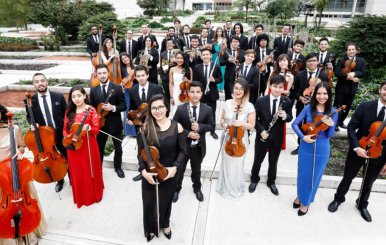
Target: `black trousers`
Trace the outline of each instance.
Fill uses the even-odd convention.
[[[199,146],[195,146],[197,147],[190,148],[190,151],[186,157],[181,167],[178,172],[176,190],[178,193],[182,188],[182,183],[184,176],[184,175],[188,161],[190,160],[190,164],[192,172],[191,177],[193,184],[193,188],[194,192],[201,190],[201,165],[203,160],[201,147]]]
[[[337,191],[335,195],[335,200],[339,202],[345,202],[345,195],[348,191],[353,179],[354,179],[361,168],[365,163],[365,159],[358,156],[354,150],[350,147],[346,159],[344,173],[343,178],[341,182],[338,187]],[[363,180],[363,186],[362,193],[360,199],[358,203],[359,208],[367,208],[368,204],[368,201],[373,183],[376,179],[385,163],[385,159],[386,147],[383,148],[382,156],[376,159],[370,159],[369,162],[366,175]]]
[[[213,123],[214,121],[213,130],[214,128],[213,132],[215,132],[216,120],[216,111],[217,101],[213,101],[211,98],[210,93],[206,94],[205,93],[203,97],[202,98],[202,102],[206,104],[211,107],[213,115]]]
[[[345,110],[340,112],[338,124],[342,124],[348,115],[352,105],[352,103],[355,97],[355,94],[347,93],[336,93],[335,96],[334,107],[336,108],[343,105],[346,105],[346,109]]]
[[[263,162],[268,151],[268,159],[269,163],[268,172],[268,176],[267,185],[271,185],[275,183],[277,171],[277,165],[281,150],[281,142],[279,145],[278,143],[272,144],[272,139],[267,139],[266,142],[261,141],[261,136],[256,134],[255,147],[255,154],[254,161],[251,173],[251,182],[259,182],[260,180],[259,174],[261,167],[262,162]]]
[[[168,102],[170,102],[170,94],[169,85],[169,81],[168,79],[166,80],[162,80],[163,84],[162,85],[164,90],[165,96],[166,97]]]
[[[224,81],[224,88],[225,96],[225,100],[232,99],[233,88],[234,84],[234,80],[232,80],[225,78]]]
[[[298,103],[302,103],[298,105],[299,104],[296,104],[296,117],[299,115],[304,108],[304,107],[303,103],[299,100],[296,102]],[[300,145],[300,142],[301,140],[298,136],[297,139],[298,145]],[[305,123],[305,119],[304,121],[301,123]]]
[[[267,86],[267,83],[269,75],[268,73],[261,73],[260,76],[260,89],[259,96],[257,97],[264,96],[265,91]]]
[[[114,157],[114,166],[115,168],[123,166],[122,165],[122,154],[123,154],[121,142],[113,138],[114,150],[115,148]],[[100,153],[100,157],[102,165],[103,165],[104,152],[106,143],[108,138],[108,136],[107,135],[103,133],[99,133],[97,136],[97,141]],[[102,130],[108,133],[117,138],[122,139],[122,134],[120,133],[115,133],[113,134],[107,131],[106,128],[102,128]]]

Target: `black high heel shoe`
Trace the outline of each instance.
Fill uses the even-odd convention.
[[[170,231],[166,233],[167,232],[163,232],[165,236],[166,237],[170,240],[172,236],[172,234],[171,229]]]
[[[151,233],[152,234],[149,234],[146,236],[147,240],[147,242],[149,242],[154,238],[155,234]]]
[[[296,199],[293,203],[293,208],[295,209],[300,208],[301,204],[300,203],[296,203]]]
[[[298,216],[303,216],[307,214],[309,208],[306,208],[308,209],[304,212],[299,209],[298,212]]]

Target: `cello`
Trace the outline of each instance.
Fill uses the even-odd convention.
[[[120,61],[118,57],[116,55],[108,65],[110,71],[112,71],[109,75],[109,80],[114,83],[120,85],[122,80],[120,65]],[[113,48],[115,56],[117,53],[116,47],[117,33],[117,27],[114,25],[112,28],[113,44]]]
[[[63,146],[68,149],[71,150],[78,150],[82,147],[83,141],[83,136],[86,136],[87,132],[87,130],[83,130],[83,127],[87,118],[89,114],[89,108],[87,108],[84,116],[81,122],[82,123],[74,123],[71,127],[71,133],[63,139]]]
[[[10,139],[10,157],[0,162],[0,188],[2,189],[2,193],[0,207],[0,238],[17,238],[28,234],[34,231],[39,226],[41,219],[41,215],[37,200],[32,198],[30,192],[30,181],[32,181],[33,171],[33,167],[31,162],[25,158],[18,160],[16,157],[17,153],[16,150],[17,146],[15,138],[14,128],[12,120],[13,114],[9,112],[7,114]]]
[[[234,157],[240,157],[244,155],[246,151],[245,145],[243,144],[242,140],[244,136],[244,129],[245,128],[232,125],[231,125],[228,130],[229,138],[226,143],[225,146],[225,151],[229,156]],[[238,105],[236,111],[235,121],[236,120],[238,120],[238,114],[240,109],[240,105]]]
[[[107,104],[111,96],[115,94],[114,90],[111,90],[109,93],[109,94],[104,103],[99,103],[97,107],[97,111],[99,118],[100,128],[102,128],[105,124],[105,118],[108,114],[111,111],[104,110],[103,107],[104,104]]]
[[[99,49],[97,54],[92,59],[93,70],[94,70],[91,75],[90,81],[90,85],[91,87],[95,87],[99,85],[100,83],[95,70],[98,65],[103,63],[101,55],[102,49],[102,25],[99,25],[99,34],[98,32],[99,38]]]
[[[67,162],[65,158],[59,153],[55,146],[56,144],[56,132],[52,127],[48,126],[43,126],[37,127],[32,109],[32,99],[31,95],[27,93],[26,95],[27,99],[24,101],[30,116],[31,125],[33,126],[35,130],[31,130],[26,133],[24,137],[24,140],[28,148],[33,152],[34,158],[33,165],[34,163],[34,173],[33,177],[37,182],[42,183],[50,183],[58,181],[63,179],[67,173]]]

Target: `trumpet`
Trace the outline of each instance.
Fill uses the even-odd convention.
[[[201,51],[201,46],[198,46],[198,47],[194,49],[195,48],[187,48],[185,45],[183,48],[183,52],[190,55],[195,56],[199,55],[200,56],[201,54],[200,49]]]

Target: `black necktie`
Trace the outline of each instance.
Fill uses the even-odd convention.
[[[380,111],[377,117],[377,121],[384,121],[385,113],[385,109],[386,107],[384,106],[383,106]]]
[[[311,79],[313,74],[315,73],[310,71],[309,74],[308,80],[310,80]]]
[[[319,63],[322,64],[323,62],[323,53],[320,53],[320,59]]]
[[[248,66],[246,66],[244,70],[244,78],[246,78],[247,74]]]
[[[273,102],[272,115],[273,117],[276,113],[276,105],[277,99],[274,99]]]
[[[196,112],[197,106],[193,105],[195,106],[192,106],[193,110],[193,118],[196,122],[197,120],[197,113]]]
[[[93,36],[95,37],[95,41],[98,45],[99,44],[98,35]]]
[[[142,88],[142,92],[141,99],[143,103],[146,103],[146,99],[145,88]]]
[[[186,40],[186,44],[188,48],[190,47],[189,40],[189,36],[187,35],[185,36]]]
[[[261,60],[263,60],[265,56],[265,49],[262,49],[262,55]]]
[[[203,45],[207,44],[206,43],[206,40],[203,40]]]
[[[131,52],[132,54],[131,49],[131,43],[129,40],[128,45],[128,51],[130,58],[131,61],[132,59]]]
[[[42,95],[44,108],[47,122],[48,126],[54,127],[50,111],[48,105],[46,98],[46,95]]]
[[[235,59],[236,56],[236,54],[235,50],[232,50],[232,55]]]
[[[102,85],[102,91],[104,99],[106,100],[107,98],[106,85]]]
[[[208,65],[205,65],[205,70],[204,72],[205,80],[209,79],[208,78]]]

